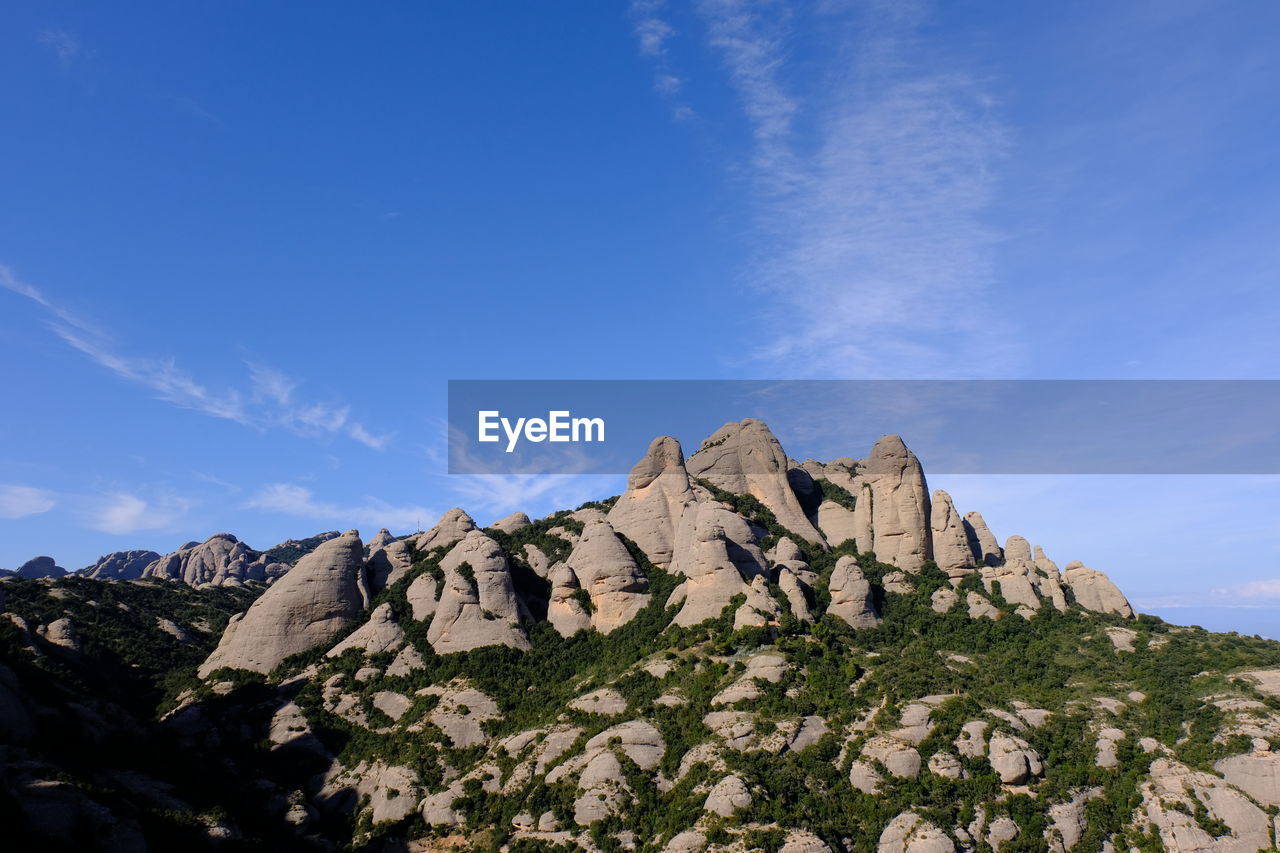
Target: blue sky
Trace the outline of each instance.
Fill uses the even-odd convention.
[[[170,548],[227,529],[258,547],[327,528],[409,529],[460,503],[484,522],[518,508],[535,514],[618,491],[622,480],[449,478],[444,473],[445,380],[460,378],[1276,378],[1280,177],[1274,159],[1280,62],[1272,41],[1280,9],[1269,3],[823,3],[663,2],[388,4],[364,8],[252,3],[11,4],[0,12],[0,361],[6,412],[0,424],[0,566],[47,552],[72,569],[120,547]],[[1270,477],[934,478],[965,509],[982,509],[999,537],[1019,532],[1051,553],[1109,571],[1142,609],[1212,627],[1280,634],[1280,484]]]

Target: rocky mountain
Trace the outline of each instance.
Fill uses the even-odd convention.
[[[132,580],[142,577],[147,568],[161,559],[161,555],[154,551],[146,550],[130,550],[103,555],[94,565],[81,570],[81,573],[88,577],[103,580]]]
[[[271,559],[224,533],[152,561],[134,581],[113,567],[93,577],[7,581],[0,693],[0,814],[20,849],[468,850],[705,853],[950,853],[954,851],[1255,851],[1275,848],[1280,806],[1280,643],[1175,626],[1138,614],[1104,572],[1054,561],[1020,535],[1000,544],[978,512],[961,513],[944,491],[929,492],[922,464],[898,436],[884,436],[863,459],[791,461],[765,424],[751,419],[721,427],[687,460],[675,438],[657,438],[631,472],[624,494],[536,520],[518,512],[484,529],[459,508],[422,534],[327,535],[283,573],[268,575]]]
[[[336,531],[300,540],[288,540],[264,552],[258,552],[228,533],[215,534],[203,542],[188,542],[173,553],[163,556],[153,551],[139,550],[116,552],[103,556],[95,564],[79,571],[85,576],[100,580],[132,580],[144,577],[180,581],[194,587],[213,586],[237,586],[253,582],[270,583],[287,572],[292,565],[324,543],[338,536]]]
[[[68,573],[66,569],[57,565],[54,559],[48,556],[37,556],[26,562],[17,569],[12,571],[6,570],[0,573],[0,577],[13,577],[26,579],[43,578],[55,578],[64,576]]]

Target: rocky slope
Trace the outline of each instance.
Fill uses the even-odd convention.
[[[1062,568],[1019,535],[1000,544],[977,512],[961,514],[945,491],[929,492],[921,463],[896,435],[880,439],[864,459],[792,462],[763,423],[750,419],[721,428],[687,461],[675,438],[655,439],[618,497],[534,521],[518,513],[482,530],[459,508],[428,531],[400,539],[382,530],[365,545],[355,531],[327,540],[268,586],[229,569],[255,562],[233,537],[217,536],[148,565],[172,567],[127,584],[73,579],[8,581],[7,668],[0,672],[0,732],[8,746],[0,803],[18,837],[72,849],[77,837],[113,838],[114,849],[226,847],[249,849],[704,851],[943,853],[950,851],[1251,851],[1274,848],[1280,799],[1280,643],[1173,626],[1138,615],[1107,575],[1073,562]],[[151,707],[104,702],[85,671],[110,666],[121,595],[184,596],[243,596],[220,637],[190,618],[146,617],[170,658],[150,663]],[[51,735],[54,722],[118,743],[166,744],[144,761],[68,754]],[[96,707],[93,726],[54,708]]]

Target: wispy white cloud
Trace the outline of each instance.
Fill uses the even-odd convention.
[[[164,94],[156,95],[163,102],[169,105],[178,113],[207,123],[219,127],[223,127],[223,120],[198,101],[190,97]]]
[[[1250,581],[1227,586],[1213,588],[1206,594],[1202,592],[1193,592],[1136,598],[1136,603],[1140,608],[1163,609],[1190,609],[1213,608],[1246,609],[1272,609],[1280,607],[1280,577]]]
[[[628,11],[639,54],[654,63],[653,89],[658,95],[671,102],[672,116],[675,121],[685,121],[696,117],[696,112],[686,103],[675,101],[684,86],[685,80],[674,69],[667,45],[677,34],[676,28],[664,17],[666,0],[632,0]]]
[[[678,77],[671,74],[660,73],[655,75],[654,84],[655,91],[662,95],[669,96],[673,96],[679,92],[684,82]]]
[[[187,500],[171,496],[153,500],[148,500],[133,494],[119,492],[104,496],[91,511],[87,525],[93,529],[116,535],[171,527],[185,515],[191,505]]]
[[[1280,578],[1271,578],[1252,581],[1236,585],[1216,588],[1212,592],[1213,599],[1220,601],[1252,602],[1272,606],[1280,602]]]
[[[373,434],[356,422],[348,426],[348,433],[351,438],[375,450],[381,450],[388,446],[394,438],[393,434],[387,433],[379,435]]]
[[[664,4],[660,2],[645,2],[645,0],[638,0],[631,5],[635,19],[633,30],[641,54],[650,57],[660,56],[666,52],[666,41],[674,34],[674,30],[669,23],[656,14]]]
[[[756,179],[765,183],[771,193],[786,192],[799,177],[788,144],[791,136],[792,122],[798,108],[798,98],[789,92],[779,77],[785,62],[784,42],[788,15],[786,7],[775,3],[746,0],[703,0],[698,7],[707,24],[710,46],[721,54],[732,83],[737,91],[745,114],[751,125],[756,147],[755,156]]]
[[[273,483],[264,487],[245,504],[245,508],[273,512],[341,526],[352,524],[368,529],[386,528],[401,531],[418,529],[420,525],[433,523],[440,513],[436,510],[416,505],[393,505],[376,498],[369,497],[356,504],[340,504],[318,500],[310,489],[293,484]]]
[[[385,449],[395,436],[375,433],[351,418],[348,405],[301,400],[296,393],[298,383],[277,369],[249,361],[248,389],[211,388],[177,365],[173,359],[133,355],[122,352],[110,336],[85,319],[48,298],[42,291],[16,277],[8,267],[0,264],[0,286],[30,300],[49,313],[48,328],[62,340],[120,378],[148,389],[159,399],[181,408],[257,429],[282,429],[309,439],[342,434],[372,449]]]
[[[599,500],[620,492],[625,486],[625,476],[578,474],[591,468],[590,460],[580,448],[548,449],[542,457],[541,471],[553,471],[558,473],[494,474],[460,473],[445,474],[446,469],[456,472],[492,470],[487,462],[469,455],[467,436],[443,419],[432,419],[436,440],[424,444],[421,449],[429,471],[434,475],[442,491],[450,495],[451,502],[476,516],[481,523],[520,511],[536,518],[547,513],[577,506],[589,500]]]
[[[218,487],[232,493],[238,493],[243,490],[237,485],[227,480],[210,473],[199,471],[192,471],[191,476],[198,480]]]
[[[0,518],[15,519],[42,514],[54,508],[58,502],[53,492],[43,489],[18,485],[0,485]]]
[[[37,36],[37,40],[51,50],[62,65],[68,64],[81,55],[81,45],[78,38],[65,30],[54,28],[41,31]]]
[[[587,501],[602,499],[619,492],[623,478],[603,475],[560,475],[522,474],[518,475],[454,475],[449,478],[449,484],[457,498],[457,503],[472,512],[497,518],[517,511],[524,511],[535,517],[557,510],[576,507]]]
[[[998,236],[982,220],[996,189],[995,170],[1009,143],[982,80],[955,65],[943,66],[932,60],[916,32],[929,13],[922,3],[880,2],[832,14],[822,24],[843,44],[822,74],[788,74],[789,7],[764,0],[703,0],[697,7],[707,24],[710,46],[720,55],[753,133],[749,170],[756,211],[753,239],[759,248],[748,275],[750,283],[775,299],[767,314],[781,307],[804,321],[773,324],[756,356],[793,375],[890,376],[979,374],[1002,356],[1008,336],[997,342],[973,333],[984,321],[983,295],[992,277],[991,255]],[[823,80],[820,90],[796,83],[802,78]]]
[[[178,367],[174,360],[131,356],[119,353],[105,336],[87,332],[83,327],[51,322],[50,329],[65,342],[122,379],[147,387],[160,399],[182,408],[195,410],[203,414],[248,425],[250,418],[239,393],[233,389],[226,389],[215,392],[197,381],[186,371]]]

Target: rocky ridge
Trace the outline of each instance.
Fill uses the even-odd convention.
[[[402,539],[382,530],[365,545],[354,530],[325,542],[277,578],[228,628],[198,670],[203,682],[178,695],[163,724],[193,754],[243,743],[272,756],[308,756],[309,775],[262,777],[263,806],[303,850],[328,843],[335,820],[356,816],[355,843],[395,837],[424,849],[502,844],[508,849],[628,849],[695,853],[1026,850],[1251,850],[1274,845],[1280,766],[1280,653],[1274,643],[1218,645],[1201,634],[1139,617],[1107,575],[1075,563],[1059,566],[1020,536],[999,544],[977,512],[961,515],[946,492],[929,493],[920,462],[895,435],[880,440],[865,459],[794,463],[760,421],[722,427],[687,462],[674,438],[655,439],[618,498],[536,520],[517,513],[483,530],[459,508],[428,530]],[[219,535],[158,560],[149,578],[228,587],[256,560],[234,537]],[[90,654],[92,637],[66,617],[13,624],[33,652],[49,658]],[[186,626],[156,624],[175,642],[200,642]]]

